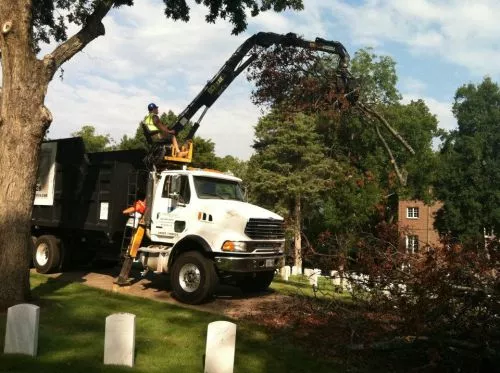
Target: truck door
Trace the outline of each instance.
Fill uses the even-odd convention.
[[[151,219],[151,233],[153,241],[161,241],[171,243],[175,243],[180,235],[187,229],[187,212],[191,194],[188,177],[185,175],[166,175],[156,189]]]

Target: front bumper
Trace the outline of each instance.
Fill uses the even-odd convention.
[[[235,272],[242,273],[264,271],[272,271],[282,266],[283,258],[283,254],[278,255],[247,256],[216,256],[214,259],[216,267],[219,271],[226,272]]]

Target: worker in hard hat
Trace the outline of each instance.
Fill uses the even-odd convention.
[[[172,143],[173,149],[173,156],[182,158],[188,156],[188,151],[181,151],[178,145],[177,140],[175,136],[175,130],[172,130],[162,123],[158,115],[158,106],[154,103],[150,103],[148,106],[148,115],[145,116],[143,122],[147,129],[150,134],[152,141],[157,141],[166,140]]]

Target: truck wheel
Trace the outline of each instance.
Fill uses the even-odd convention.
[[[45,235],[39,237],[35,242],[33,256],[33,262],[37,272],[44,274],[50,273],[60,265],[61,249],[60,240],[54,236],[50,235]]]
[[[246,277],[239,283],[239,287],[245,292],[255,292],[267,290],[274,277],[274,271],[266,271],[264,272],[259,272],[255,273],[255,277],[250,276]]]
[[[171,273],[171,283],[175,297],[183,303],[192,304],[199,304],[205,301],[213,295],[217,281],[217,277],[213,262],[204,257],[202,254],[196,251],[190,251],[181,254],[174,262]]]

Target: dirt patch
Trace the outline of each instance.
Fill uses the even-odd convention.
[[[202,305],[191,306],[181,303],[174,298],[172,294],[168,277],[164,275],[147,274],[143,279],[138,271],[133,271],[131,275],[132,279],[130,286],[120,287],[113,283],[119,272],[120,268],[108,268],[98,270],[92,269],[92,271],[78,270],[47,275],[55,279],[68,282],[81,284],[113,292],[140,297],[177,305],[188,308],[224,315],[236,319],[248,318],[258,320],[261,315],[269,315],[270,310],[283,307],[290,301],[289,297],[270,290],[253,294],[245,294],[237,287],[221,285],[216,289],[216,295],[213,300]]]

